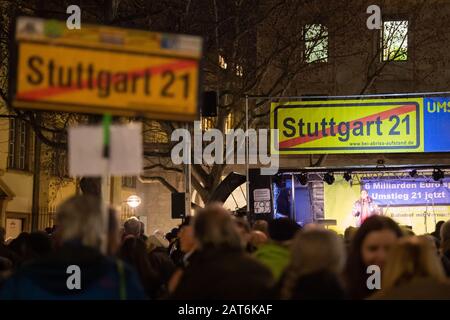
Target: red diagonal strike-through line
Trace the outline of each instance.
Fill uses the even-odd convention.
[[[416,105],[404,105],[396,108],[385,111],[372,115],[358,119],[350,121],[351,123],[349,131],[355,127],[354,122],[359,121],[363,122],[364,127],[368,121],[375,121],[378,117],[382,120],[386,119],[393,115],[398,115],[411,112],[416,109]],[[308,142],[324,138],[322,131],[319,131],[318,136],[309,137],[309,136],[292,138],[279,143],[279,149],[287,148]],[[326,134],[330,137],[331,127],[326,128]]]
[[[51,87],[35,89],[22,92],[17,94],[19,99],[28,100],[38,100],[47,97],[70,92],[81,90],[88,88],[88,81],[86,80],[82,82],[80,87],[76,84],[70,87]],[[141,69],[131,71],[127,72],[127,77],[133,76],[137,76],[141,77],[145,75],[146,72],[150,72],[151,75],[159,74],[167,70],[180,70],[189,68],[194,66],[198,63],[196,61],[188,60],[179,60],[172,63]],[[111,84],[117,83],[120,78],[117,73],[112,76],[111,80]],[[92,85],[93,89],[97,88],[100,81],[97,81],[96,77],[93,77]],[[74,78],[72,73],[72,78],[73,82],[76,82]]]

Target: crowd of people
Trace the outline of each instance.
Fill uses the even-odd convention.
[[[60,206],[57,212],[56,227],[40,232],[23,233],[11,241],[4,242],[4,230],[0,230],[0,299],[106,299],[129,300],[140,299],[209,300],[232,299],[258,300],[273,299],[293,300],[312,299],[450,299],[450,221],[437,223],[435,233],[417,236],[410,229],[400,226],[390,218],[382,216],[368,217],[359,228],[348,228],[343,236],[314,223],[303,227],[286,218],[250,221],[245,217],[235,217],[219,204],[211,204],[201,209],[192,217],[187,217],[179,227],[164,235],[156,233],[146,237],[143,223],[134,217],[126,220],[122,226],[114,209],[105,210],[99,197],[88,195],[78,195],[69,199]],[[69,282],[76,281],[70,265],[79,268],[79,285],[71,286]]]

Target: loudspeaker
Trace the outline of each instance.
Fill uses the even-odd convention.
[[[217,107],[218,109],[217,102],[217,93],[214,91],[207,91],[203,93],[203,99],[201,107],[201,116],[204,117],[216,117],[217,115]]]
[[[181,193],[172,193],[171,196],[171,208],[172,206],[171,213],[172,219],[182,219],[186,216],[185,209],[185,193],[183,192]]]

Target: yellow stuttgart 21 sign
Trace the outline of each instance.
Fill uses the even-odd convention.
[[[16,23],[17,58],[16,65],[16,76],[11,87],[14,107],[23,108],[92,113],[110,113],[120,115],[139,115],[168,120],[195,120],[198,116],[199,62],[202,52],[202,39],[194,36],[174,35],[101,26],[83,25],[80,30],[68,30],[64,22],[26,17],[19,17]]]
[[[374,99],[352,100],[318,101],[300,101],[283,103],[277,102],[271,104],[271,129],[278,129],[278,136],[272,136],[272,152],[282,154],[356,153],[405,152],[424,152],[424,127],[423,98],[405,98],[403,99]]]

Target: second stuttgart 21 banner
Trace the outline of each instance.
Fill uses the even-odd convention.
[[[450,138],[448,126],[450,122],[450,98],[436,98],[363,99],[355,100],[330,100],[278,102],[271,103],[271,129],[279,129],[279,135],[271,137],[272,152],[282,154],[354,153],[381,153],[428,152],[450,152]]]

